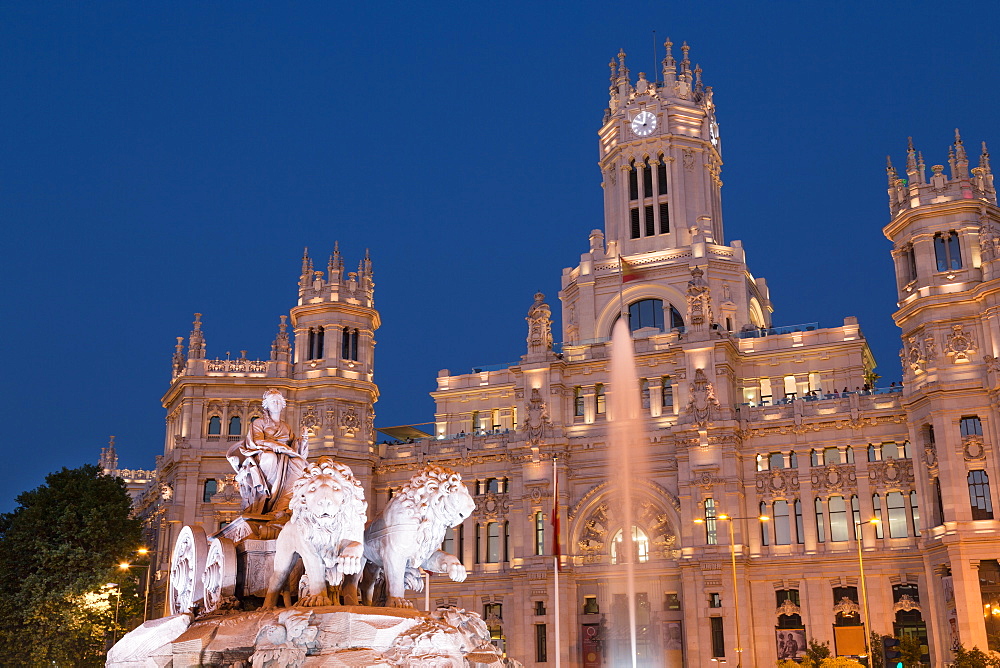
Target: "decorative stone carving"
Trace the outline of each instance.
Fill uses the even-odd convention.
[[[265,625],[260,629],[255,640],[255,650],[250,659],[252,668],[267,668],[276,667],[298,668],[304,664],[308,651],[317,647],[318,627],[310,625],[313,615],[311,611],[287,610],[279,613],[277,623]]]
[[[799,489],[799,482],[797,472],[793,470],[783,470],[778,469],[769,471],[761,471],[756,473],[756,488],[758,496],[765,500],[777,497],[783,497],[790,494],[794,495]]]
[[[604,556],[610,555],[611,530],[621,529],[624,521],[624,509],[619,504],[604,502],[596,506],[583,522],[583,526],[577,544],[587,563],[600,562]],[[645,533],[650,543],[651,552],[665,558],[673,558],[677,540],[676,533],[665,510],[649,499],[634,499],[632,513],[633,523]]]
[[[476,510],[479,517],[489,520],[500,520],[507,517],[509,505],[508,499],[506,494],[498,494],[490,491],[486,495],[478,497],[476,501]]]
[[[983,360],[987,367],[988,371],[991,371],[995,373],[1000,373],[1000,359],[990,355],[983,356]]]
[[[683,156],[682,161],[685,171],[693,171],[694,167],[694,151],[691,149],[683,149]]]
[[[724,479],[714,476],[712,471],[704,470],[706,471],[695,472],[692,478],[692,482],[706,490],[711,490],[715,484],[724,482]]]
[[[911,336],[906,338],[906,344],[901,354],[904,365],[904,370],[908,370],[913,373],[919,373],[925,371],[928,364],[934,360],[936,356],[936,350],[934,338],[931,336],[921,339],[916,336]]]
[[[984,442],[981,436],[973,434],[962,438],[962,450],[965,461],[976,461],[985,459],[985,451]]]
[[[909,488],[914,481],[912,461],[907,460],[888,459],[883,461],[870,462],[868,466],[869,478],[871,482],[886,488]]]
[[[945,349],[945,354],[952,359],[952,363],[959,363],[970,362],[973,356],[976,352],[976,345],[975,338],[972,332],[964,329],[962,325],[957,324],[952,326],[952,333],[947,336],[947,341]]]
[[[776,608],[775,615],[779,617],[785,615],[796,615],[801,614],[801,610],[799,606],[795,605],[791,600],[786,598],[781,605]]]
[[[689,326],[696,327],[710,326],[714,321],[711,297],[709,285],[703,276],[704,272],[700,267],[695,267],[691,269],[691,278],[687,285],[687,321]]]
[[[821,467],[814,467],[811,471],[811,482],[814,491],[833,493],[837,492],[842,493],[856,490],[856,472],[854,464],[842,464],[840,465],[829,465]]]
[[[237,562],[235,546],[231,540],[222,536],[212,537],[209,543],[205,569],[202,576],[204,599],[203,611],[207,613],[222,609],[237,608],[238,602],[235,596],[237,573]]]
[[[340,428],[344,435],[349,438],[353,438],[361,428],[361,421],[355,406],[350,406],[342,411],[340,422]]]
[[[526,319],[528,323],[528,335],[527,339],[528,349],[528,354],[544,354],[550,352],[552,348],[551,317],[551,309],[544,301],[545,294],[539,292],[534,295],[534,302],[529,309]]]
[[[840,601],[833,606],[833,614],[841,614],[847,616],[853,616],[860,615],[860,606],[856,603],[847,597],[842,597]]]
[[[526,418],[524,426],[527,437],[528,446],[538,446],[544,436],[544,428],[549,422],[549,418],[547,406],[542,399],[538,388],[532,388],[530,398],[526,406]]]
[[[909,595],[904,594],[900,596],[900,599],[894,605],[894,612],[905,611],[909,612],[915,610],[919,612],[922,612],[919,602],[914,601]]]
[[[270,579],[264,605],[265,609],[273,608],[297,560],[300,556],[310,585],[308,595],[299,599],[298,606],[309,607],[333,604],[327,593],[327,584],[339,587],[345,575],[353,575],[360,571],[362,563],[364,529],[367,507],[362,486],[348,467],[322,456],[316,463],[309,465],[292,487],[291,520],[284,525],[276,540],[273,574]]]
[[[375,579],[384,572],[389,607],[412,607],[404,597],[405,590],[421,591],[424,587],[420,569],[447,574],[452,580],[460,582],[466,579],[466,570],[459,559],[438,549],[444,538],[446,530],[459,524],[471,515],[477,505],[457,472],[430,464],[411,479],[374,520],[364,534],[365,542],[364,555],[367,560],[361,594],[366,603],[372,603]],[[345,602],[356,602],[358,577],[345,584]]]
[[[979,238],[981,249],[981,254],[983,261],[988,262],[997,259],[1000,255],[1000,231],[989,219],[984,213],[980,218]]]
[[[709,382],[702,368],[696,369],[694,382],[690,384],[690,399],[688,403],[688,411],[692,420],[703,430],[713,418],[714,411],[720,406],[716,397],[713,384]]]
[[[205,570],[207,554],[207,543],[204,530],[200,527],[184,526],[179,533],[172,552],[170,577],[169,606],[171,614],[180,614],[193,612],[203,599],[203,588],[202,575]]]
[[[310,436],[314,436],[318,433],[321,421],[314,405],[309,405],[306,410],[300,421],[301,432],[304,434],[308,433]]]

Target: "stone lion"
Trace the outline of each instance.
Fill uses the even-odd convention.
[[[364,527],[367,507],[362,486],[348,467],[327,457],[322,457],[314,463],[309,464],[292,486],[291,519],[281,530],[276,541],[273,573],[270,578],[263,608],[274,608],[280,593],[284,589],[297,557],[301,557],[308,583],[307,595],[299,598],[298,605],[310,607],[334,604],[327,593],[327,585],[339,586],[345,575],[357,574],[362,566]]]
[[[375,582],[380,574],[384,576],[387,593],[386,606],[408,608],[413,606],[404,598],[405,590],[422,591],[423,585],[420,568],[433,572],[448,574],[452,580],[460,582],[466,579],[466,570],[459,559],[438,549],[444,538],[446,530],[459,524],[472,514],[476,504],[457,472],[434,465],[428,465],[411,479],[369,526],[364,535],[364,573],[356,575],[343,589],[345,604],[357,604],[359,579],[363,602],[372,605]]]

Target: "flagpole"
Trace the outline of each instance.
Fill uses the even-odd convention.
[[[560,570],[559,538],[558,497],[558,481],[557,458],[553,456],[553,511],[555,519],[554,524],[554,530],[556,534],[554,538],[555,553],[554,558],[554,584],[555,594],[554,598],[555,636],[555,668],[560,668],[561,661],[560,594],[559,574]]]

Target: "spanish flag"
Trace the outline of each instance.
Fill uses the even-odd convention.
[[[619,257],[620,263],[620,269],[622,277],[622,282],[628,282],[633,280],[637,280],[641,278],[641,272],[635,268],[635,267],[621,256]]]

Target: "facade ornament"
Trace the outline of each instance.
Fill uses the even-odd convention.
[[[856,490],[856,470],[853,464],[834,465],[819,467],[814,467],[811,472],[811,482],[814,491],[829,492],[844,492]]]
[[[761,471],[756,473],[756,489],[759,497],[768,499],[793,495],[799,490],[799,482],[797,474],[794,470],[782,470],[777,469],[769,471]]]
[[[692,481],[706,491],[710,491],[715,484],[724,482],[724,479],[714,476],[712,471],[705,470],[697,473],[693,476]]]
[[[860,606],[849,598],[844,596],[838,603],[834,605],[832,610],[834,614],[841,614],[845,616],[853,616],[860,615]]]
[[[976,351],[976,344],[974,336],[971,331],[966,331],[961,324],[952,325],[952,332],[947,338],[947,342],[945,350],[945,354],[952,359],[952,363],[962,363],[971,361],[972,357]]]
[[[991,355],[983,355],[983,360],[986,365],[988,370],[996,373],[1000,372],[1000,358],[995,357]]]
[[[544,431],[545,425],[549,423],[549,416],[547,406],[543,400],[538,388],[532,388],[531,392],[531,396],[526,406],[526,418],[524,428],[527,436],[528,446],[537,447],[544,436]]]
[[[534,302],[529,309],[526,319],[528,323],[528,333],[527,342],[529,355],[536,354],[543,354],[551,352],[553,343],[551,329],[551,309],[544,301],[545,294],[539,292],[534,295]]]
[[[310,436],[314,436],[318,433],[321,423],[320,418],[317,414],[315,406],[309,405],[306,410],[300,421],[300,425],[302,433],[308,432]]]
[[[356,407],[350,406],[342,412],[340,423],[341,430],[347,438],[353,438],[360,429],[361,425],[360,419],[358,415]]]
[[[982,260],[988,262],[1000,258],[1000,229],[986,216],[984,211],[980,218],[979,238]]]
[[[904,594],[900,596],[900,600],[894,604],[894,612],[905,611],[907,612],[917,610],[915,611],[922,612],[919,602],[913,600],[909,595]]]
[[[901,353],[904,365],[904,371],[908,370],[913,373],[920,373],[925,371],[928,364],[936,358],[936,349],[934,338],[930,336],[921,339],[917,336],[911,336],[906,338],[906,345]]]
[[[985,449],[982,437],[978,435],[972,434],[962,438],[962,450],[965,461],[977,461],[985,459]]]
[[[685,148],[683,151],[683,156],[682,160],[685,171],[693,171],[694,167],[694,153],[693,149],[689,149]]]
[[[933,441],[929,439],[925,439],[923,451],[923,457],[925,464],[929,467],[933,467],[937,465],[937,460],[936,447]]]
[[[882,461],[870,462],[868,468],[870,481],[883,487],[905,489],[909,488],[914,483],[914,477],[912,463],[908,460],[897,460],[892,458]]]
[[[714,411],[720,406],[716,397],[713,384],[709,382],[702,368],[696,369],[694,382],[690,384],[690,391],[691,397],[688,404],[688,411],[699,428],[704,429],[708,422],[712,420]]]
[[[699,267],[695,267],[691,269],[691,278],[688,282],[686,299],[687,303],[687,323],[694,328],[709,326],[714,322],[710,289],[708,284],[704,277],[704,271]]]
[[[491,521],[501,520],[507,517],[509,506],[508,498],[506,494],[499,494],[494,492],[490,492],[483,496],[477,497],[476,502],[476,511],[481,518]]]
[[[781,606],[777,607],[775,614],[778,617],[785,615],[797,615],[801,614],[801,610],[799,606],[795,605],[791,600],[786,598],[783,602]]]

